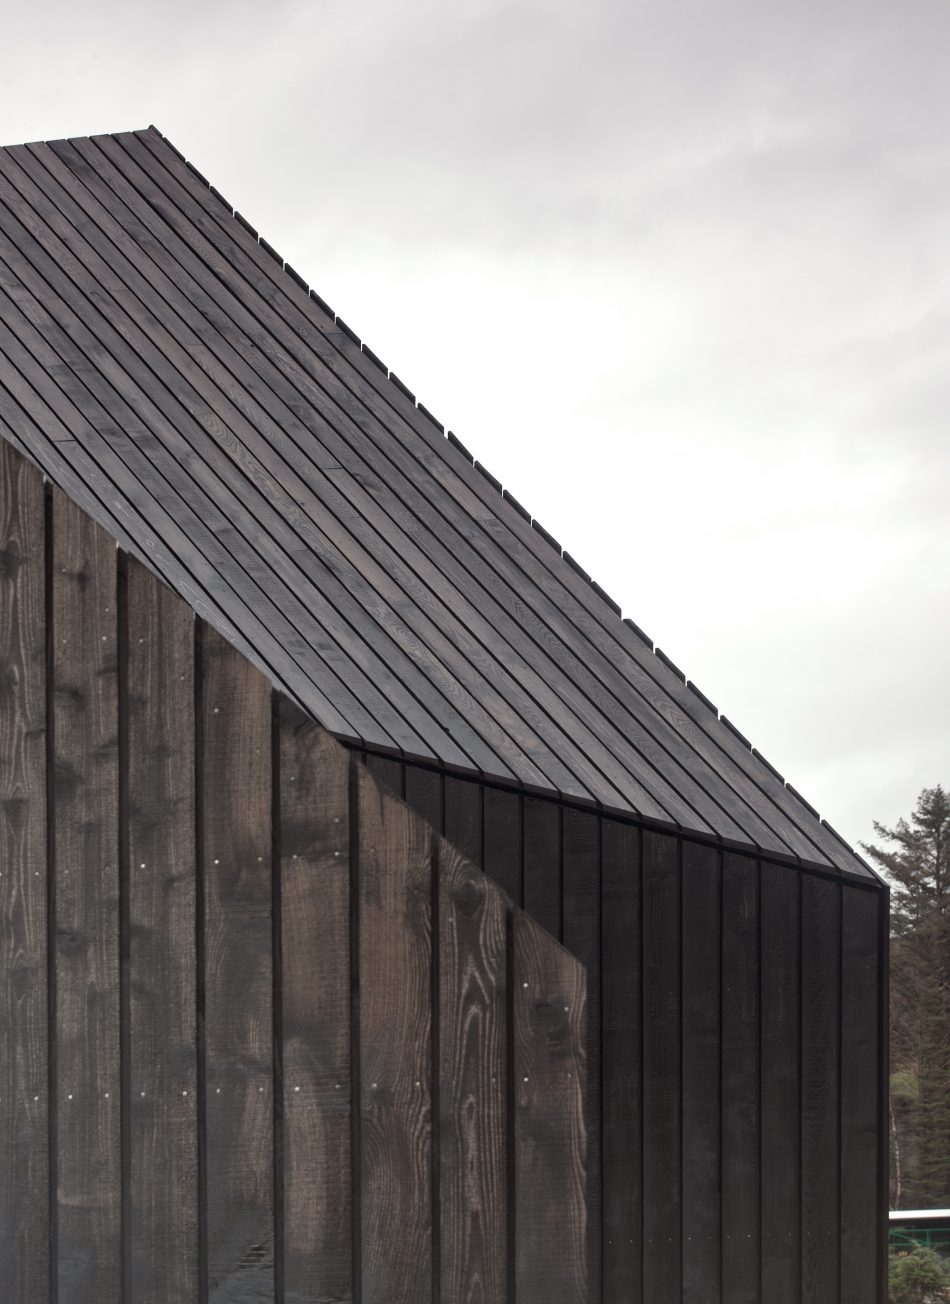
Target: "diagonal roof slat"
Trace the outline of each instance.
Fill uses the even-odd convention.
[[[494,476],[478,466],[360,339],[155,129],[0,149],[0,436],[10,438],[314,716],[351,743],[683,830],[727,845],[868,879],[875,875],[722,720],[715,709],[622,620],[616,603],[572,561]]]
[[[591,591],[539,538],[539,529],[511,528],[517,512],[501,512],[497,504],[498,495],[469,466],[403,396],[364,360],[347,335],[334,330],[325,317],[311,313],[306,299],[292,294],[280,296],[275,304],[294,333],[300,335],[332,369],[345,373],[347,363],[359,371],[364,382],[358,391],[369,412],[409,428],[422,441],[402,441],[417,459],[425,457],[424,473],[439,480],[450,499],[459,501],[470,521],[483,529],[503,556],[517,542],[523,562],[515,588],[519,595],[553,577],[549,592],[555,602],[582,602],[582,611],[569,604],[573,629],[569,638],[603,646],[601,635],[607,633],[608,659],[616,663],[617,622]],[[756,780],[765,777],[753,771],[742,784],[743,804],[767,824],[784,827],[784,839],[801,857],[838,865],[840,850],[818,825],[817,844],[800,832],[795,819],[786,818],[793,804],[783,790],[763,793]],[[666,680],[653,685],[647,697],[665,723],[686,737],[694,765],[696,745],[704,746],[693,726],[704,724],[688,711],[670,713],[669,683],[683,685],[660,665]],[[240,271],[268,302],[281,287],[281,270],[239,231],[232,232],[252,264],[240,263]],[[166,169],[177,185],[203,207],[203,219],[219,231],[216,241],[231,249],[225,212],[208,204],[207,195],[183,170]],[[163,142],[154,131],[133,136],[157,155],[169,156]],[[638,681],[646,685],[656,672],[656,667],[645,665],[647,679]],[[719,773],[715,758],[709,770],[709,782]],[[770,845],[778,836],[773,828],[762,845]],[[607,615],[612,627],[605,632],[601,616]],[[744,757],[732,756],[745,771]],[[678,705],[686,708],[681,694]]]

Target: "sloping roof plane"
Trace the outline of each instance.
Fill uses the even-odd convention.
[[[153,126],[146,131],[24,145],[0,150],[0,432],[164,578],[307,711],[346,741],[597,807],[833,871],[873,876],[868,868],[572,561],[438,422]]]

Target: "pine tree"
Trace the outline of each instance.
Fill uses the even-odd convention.
[[[945,1260],[933,1250],[919,1244],[910,1251],[891,1256],[889,1267],[889,1304],[936,1304],[947,1300],[950,1287],[950,1271]]]
[[[901,819],[893,829],[875,822],[875,831],[890,847],[864,847],[873,860],[888,876],[892,885],[891,997],[891,1115],[894,1207],[944,1207],[950,1203],[950,797],[940,785],[922,791],[909,821]]]

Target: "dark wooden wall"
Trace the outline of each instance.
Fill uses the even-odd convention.
[[[237,652],[19,456],[0,442],[0,1275],[10,1304],[329,1304],[586,1304],[585,978],[582,966],[471,863],[464,828],[455,846],[284,698]]]
[[[877,886],[740,854],[392,759],[344,755],[324,732],[274,695],[261,675],[9,448],[0,446],[0,1264],[13,1304],[193,1300],[565,1302],[584,1299],[584,1257],[591,1267],[590,1299],[608,1304],[876,1304],[884,1299],[887,894]],[[586,966],[588,1018],[583,1040],[583,971],[472,868],[479,867]],[[577,1109],[586,1052],[586,1118]]]
[[[380,757],[368,757],[368,765],[579,957],[587,969],[589,998],[589,1251],[593,1299],[618,1304],[878,1304],[885,1300],[886,1164],[886,998],[887,893],[878,886],[760,860],[571,807]]]

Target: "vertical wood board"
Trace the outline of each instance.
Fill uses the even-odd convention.
[[[398,797],[403,797],[405,784],[404,775],[404,766],[397,758],[368,753],[366,757],[366,765],[368,770],[378,782]]]
[[[383,791],[364,769],[357,776],[359,828],[359,913],[360,1154],[361,1304],[416,1304],[429,1298],[432,1286],[431,1129],[431,907],[432,831],[400,801]]]
[[[523,848],[524,910],[554,937],[562,937],[561,869],[561,810],[556,803],[526,796],[523,800]]]
[[[522,802],[519,793],[486,787],[484,791],[483,813],[484,825],[484,871],[516,905],[522,905]]]
[[[823,1304],[836,1298],[840,1285],[839,1149],[840,925],[840,885],[826,880],[804,875],[802,885],[802,1304]]]
[[[876,1144],[881,1114],[880,1081],[881,1030],[878,1025],[880,974],[879,938],[881,902],[877,895],[847,887],[842,889],[841,1129],[841,1304],[875,1304],[879,1264],[867,1249],[877,1235],[881,1191]]]
[[[128,1200],[130,1295],[135,1304],[162,1304],[169,1299],[196,1299],[198,1287],[197,1119],[198,1115],[196,1020],[197,1014],[194,657],[194,615],[183,601],[137,562],[127,562],[127,704],[128,945],[129,1001],[127,1016],[130,1163]]]
[[[53,489],[52,624],[52,671],[54,771],[55,977],[57,1100],[57,1276],[59,1304],[111,1304],[119,1299],[121,1268],[120,1217],[121,1192],[119,970],[119,789],[116,543],[64,495]]]
[[[243,1297],[266,1300],[273,1298],[275,1269],[274,1210],[273,994],[271,688],[259,672],[208,626],[201,629],[201,710],[200,805],[204,914],[205,1167],[209,1301],[213,1304]]]
[[[761,1213],[762,1299],[777,1304],[798,1304],[801,1298],[801,1176],[802,1154],[801,1090],[801,919],[800,915],[801,875],[795,869],[763,863],[761,870],[761,1149],[762,1183]]]
[[[444,775],[444,836],[470,861],[480,867],[484,868],[483,813],[483,787],[479,783],[452,775]]]
[[[722,1298],[730,1304],[759,1304],[760,1251],[759,1020],[760,967],[759,962],[759,887],[757,862],[749,858],[726,852],[722,860],[722,894]]]
[[[283,1156],[284,1288],[287,1304],[320,1304],[352,1298],[352,1221],[350,979],[350,893],[349,756],[326,732],[282,698],[279,717],[280,781],[281,1042],[283,1078]]]
[[[46,650],[45,493],[42,475],[4,441],[0,443],[0,781],[0,1045],[0,1274],[15,1304],[27,1304],[47,1298],[49,1287],[48,1021],[47,961]]]
[[[722,1132],[723,1091],[720,1076],[722,1049],[722,871],[720,854],[713,848],[684,842],[682,876],[682,992],[683,1296],[684,1304],[714,1304],[731,1298],[725,1290],[720,1291],[722,1267],[722,1186],[724,1147]]]
[[[617,822],[603,823],[603,975],[602,998],[603,1019],[602,1060],[603,1102],[603,1298],[641,1304],[642,1219],[641,1072],[640,1052],[641,1024],[640,830]]]
[[[441,835],[444,830],[443,789],[443,775],[437,771],[418,766],[405,764],[405,801],[432,829],[435,833]]]
[[[501,890],[443,839],[439,849],[439,1148],[441,1232],[441,1304],[493,1304],[504,1300],[508,1266],[507,1113],[507,951],[506,902]]]
[[[646,1304],[680,1304],[682,1291],[681,1214],[682,1187],[681,1098],[680,849],[675,838],[644,831],[642,871],[643,887],[642,922],[643,970],[643,1298]]]
[[[516,1249],[515,1282],[517,1304],[586,1304],[589,1294],[587,1219],[587,1143],[584,1104],[586,1073],[586,984],[582,966],[526,916],[516,912],[513,923],[512,995],[513,999],[515,1130]]]
[[[602,1159],[601,1040],[601,980],[602,906],[600,820],[592,813],[565,809],[562,819],[562,847],[563,941],[565,948],[583,965],[586,976],[586,1093],[588,1261],[591,1293],[598,1299],[601,1288],[601,1164]]]

